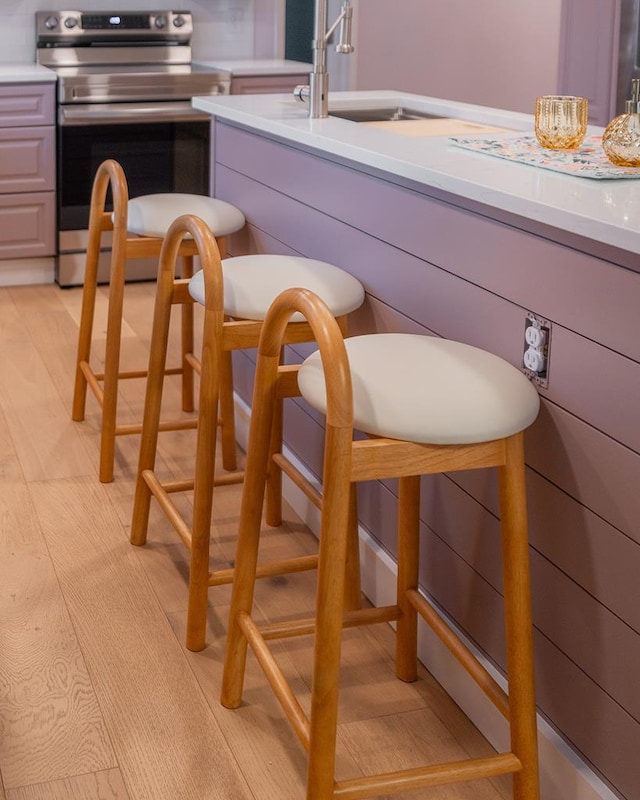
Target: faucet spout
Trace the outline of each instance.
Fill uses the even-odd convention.
[[[312,44],[313,65],[309,78],[309,86],[308,93],[304,91],[302,87],[296,87],[296,96],[304,100],[308,94],[310,118],[326,118],[328,114],[328,89],[329,79],[327,67],[327,43],[339,26],[339,41],[335,48],[338,53],[347,54],[353,52],[352,40],[352,24],[353,8],[348,0],[343,0],[340,13],[335,21],[331,26],[327,28],[328,8],[328,0],[315,0],[314,38]]]

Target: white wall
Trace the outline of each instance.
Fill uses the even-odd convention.
[[[279,45],[273,11],[280,0],[187,0],[181,4],[192,12],[196,26],[192,44],[195,57],[205,59],[251,58],[257,51],[262,57],[277,56],[275,50]],[[2,21],[0,25],[0,63],[31,62],[35,61],[35,11],[44,11],[79,8],[84,11],[140,9],[145,10],[174,7],[172,3],[161,0],[86,0],[60,3],[54,0],[0,0]],[[271,46],[275,52],[267,52]]]
[[[561,0],[483,0],[477,3],[470,0],[353,0],[356,51],[351,57],[351,87],[359,89],[396,89],[531,113],[533,99],[537,94],[557,92]]]

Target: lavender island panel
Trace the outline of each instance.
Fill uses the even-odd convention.
[[[216,123],[216,194],[244,208],[251,226],[237,246],[249,245],[255,251],[297,252],[336,263],[362,279],[369,295],[366,304],[351,330],[421,330],[468,341],[519,363],[525,311],[532,310],[553,322],[550,385],[543,393],[544,412],[529,433],[528,463],[539,701],[542,712],[618,791],[630,799],[640,783],[640,765],[627,755],[640,747],[640,709],[637,703],[637,674],[640,669],[640,625],[637,581],[640,559],[637,525],[637,478],[640,474],[640,449],[636,411],[640,385],[637,300],[640,296],[640,275],[618,263],[614,250],[609,261],[591,251],[587,238],[576,249],[532,230],[520,228],[518,216],[497,219],[458,198],[399,185],[387,176],[252,131]],[[425,554],[421,571],[421,584],[500,666],[503,662],[494,480],[467,473],[423,481]],[[391,554],[396,547],[391,522],[395,503],[393,484],[368,484],[361,492],[361,521]],[[318,471],[322,422],[301,403],[287,404],[287,443],[313,469]],[[236,363],[240,391],[250,399],[252,363],[244,354]]]

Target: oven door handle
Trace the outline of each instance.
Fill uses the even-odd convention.
[[[79,126],[152,123],[208,120],[211,115],[193,108],[189,101],[174,102],[118,103],[90,104],[59,106],[58,115],[58,122],[60,126]]]

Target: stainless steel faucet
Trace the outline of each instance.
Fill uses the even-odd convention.
[[[331,26],[327,29],[328,9],[327,0],[316,0],[315,7],[314,38],[312,44],[313,67],[309,77],[309,86],[297,86],[293,93],[302,101],[309,100],[309,118],[326,118],[328,114],[328,77],[326,58],[327,43],[337,28],[340,27],[339,40],[336,46],[336,52],[346,54],[353,52],[353,47],[351,43],[353,9],[349,0],[343,0],[339,16]]]

